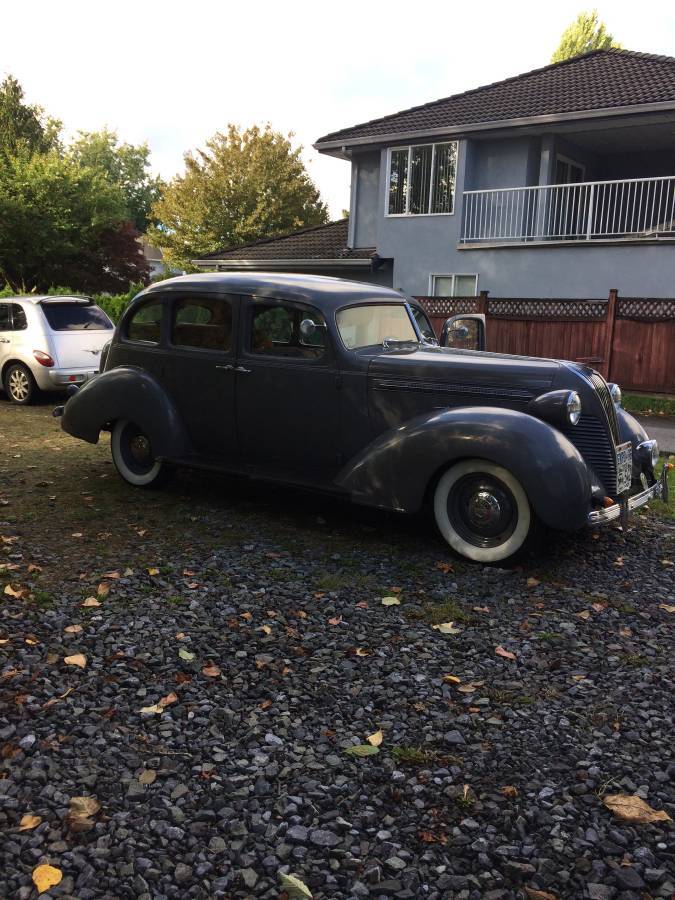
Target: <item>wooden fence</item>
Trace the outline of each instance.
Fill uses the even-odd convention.
[[[611,290],[607,299],[492,298],[486,290],[476,297],[418,297],[430,317],[438,335],[447,317],[462,313],[479,312],[486,314],[488,350],[498,352],[572,360],[589,364],[625,389],[669,393],[675,393],[675,299],[619,297],[617,290]]]

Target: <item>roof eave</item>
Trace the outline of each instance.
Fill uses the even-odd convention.
[[[346,159],[350,157],[349,148],[362,146],[386,144],[396,141],[437,136],[465,135],[477,132],[523,127],[535,125],[549,125],[563,122],[641,114],[665,111],[675,111],[675,104],[672,100],[622,107],[611,107],[539,116],[494,120],[478,123],[469,123],[453,126],[442,126],[409,131],[393,132],[356,138],[342,138],[330,141],[316,141],[313,146],[317,151]]]

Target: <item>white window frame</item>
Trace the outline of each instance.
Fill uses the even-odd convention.
[[[586,183],[586,173],[587,169],[586,164],[573,159],[572,158],[560,153],[555,153],[555,164],[560,161],[568,165],[572,165],[582,170],[583,176],[583,183]],[[555,180],[556,174],[555,169],[554,168],[553,176]]]
[[[451,296],[457,296],[454,294],[455,282],[455,278],[460,277],[475,278],[475,296],[478,296],[478,289],[479,273],[447,273],[439,272],[437,273],[430,273],[429,277],[428,296],[436,296],[434,292],[434,282],[437,277],[448,278],[452,278],[452,288],[453,292]]]
[[[455,215],[457,178],[457,173],[459,169],[460,140],[446,140],[433,142],[419,143],[407,145],[392,146],[387,149],[387,157],[384,211],[385,217],[389,218],[450,216]],[[433,180],[435,156],[435,148],[440,145],[456,144],[456,158],[455,181],[452,198],[452,211],[442,213],[409,213],[410,187],[410,173],[413,148],[428,146],[432,146],[432,154],[430,174],[429,207],[431,203],[433,194]],[[407,150],[408,152],[406,211],[402,213],[389,213],[389,193],[391,181],[391,165],[392,151]]]

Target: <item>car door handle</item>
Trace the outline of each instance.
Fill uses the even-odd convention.
[[[217,365],[214,367],[218,370],[227,371],[232,371],[234,370],[234,366],[230,364],[226,365]]]
[[[236,366],[234,369],[235,372],[241,374],[251,374],[252,370],[246,368],[242,366]]]

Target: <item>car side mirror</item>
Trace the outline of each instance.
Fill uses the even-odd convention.
[[[315,334],[319,327],[312,319],[306,318],[301,321],[300,326],[300,333],[303,338],[307,339],[311,337]]]
[[[439,343],[443,347],[480,351],[484,351],[486,347],[486,323],[484,314],[460,314],[451,317],[444,323]]]

